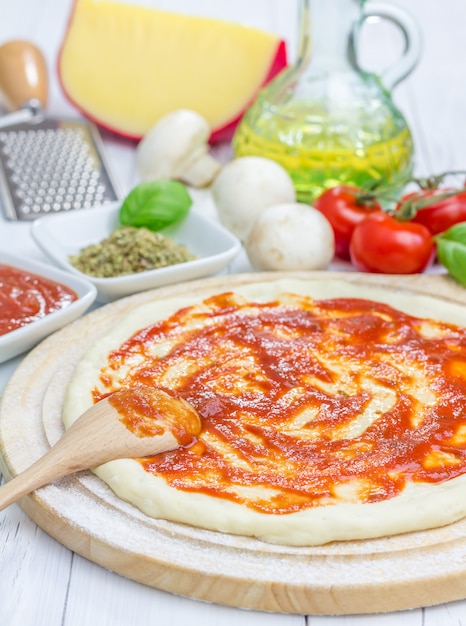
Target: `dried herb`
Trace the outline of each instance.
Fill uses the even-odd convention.
[[[115,277],[173,265],[195,259],[186,247],[159,233],[153,232],[144,227],[140,228],[125,226],[116,229],[105,239],[99,243],[90,245],[81,250],[79,254],[70,257],[70,263],[78,270],[88,275],[99,278]]]

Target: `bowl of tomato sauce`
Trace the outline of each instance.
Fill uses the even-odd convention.
[[[25,259],[10,253],[0,252],[0,363],[31,349],[43,339],[80,316],[93,304],[97,294],[96,288],[90,282],[47,264],[31,259]]]

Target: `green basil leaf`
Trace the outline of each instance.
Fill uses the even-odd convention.
[[[127,226],[140,227],[145,227],[153,231],[158,231],[178,222],[186,217],[192,204],[192,200],[185,186],[180,182],[172,180],[148,181],[137,185],[127,196],[122,203],[119,214],[120,223]]]
[[[455,225],[440,235],[434,238],[437,245],[437,256],[438,260],[459,283],[466,286],[466,222],[462,222]]]

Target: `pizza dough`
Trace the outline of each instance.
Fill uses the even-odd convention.
[[[401,316],[373,302],[383,302],[411,315],[464,324],[463,306],[423,297],[337,281],[278,280],[236,287],[233,294],[206,293],[203,299],[188,296],[141,305],[108,332],[81,360],[66,392],[64,424],[68,426],[103,393],[141,381],[141,377],[200,404],[205,429],[195,446],[147,462],[126,459],[105,464],[94,471],[120,496],[150,516],[288,545],[318,545],[331,541],[369,538],[446,525],[466,515],[466,475],[462,473],[462,453],[466,447],[466,425],[458,398],[453,403],[457,413],[448,433],[438,431],[436,443],[428,439],[429,424],[446,404],[439,377],[445,359],[434,346],[448,349],[458,397],[466,385],[466,339],[455,327],[406,318],[399,328],[389,330]],[[383,327],[386,339],[377,348],[368,341],[370,325],[374,324],[373,340]],[[409,427],[400,428],[400,407],[409,407]],[[416,468],[405,461],[414,449]],[[312,336],[312,349],[300,349]],[[338,299],[323,305],[312,300]],[[281,387],[271,387],[270,381],[281,381]],[[448,393],[453,397],[456,388],[448,387]],[[422,338],[417,344],[410,332]],[[316,461],[317,472],[308,459]]]

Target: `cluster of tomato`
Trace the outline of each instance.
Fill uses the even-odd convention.
[[[398,274],[420,273],[426,270],[435,258],[436,248],[436,237],[458,223],[466,222],[466,188],[459,189],[431,186],[421,187],[406,194],[396,201],[392,209],[384,209],[376,193],[343,185],[326,190],[314,203],[314,207],[325,215],[332,226],[335,236],[336,255],[340,258],[349,260],[358,271]]]

